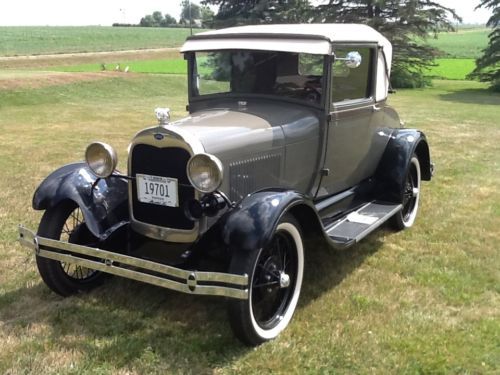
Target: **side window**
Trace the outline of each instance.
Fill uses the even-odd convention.
[[[332,99],[333,103],[340,103],[346,101],[369,98],[372,94],[371,76],[372,64],[374,53],[374,49],[365,47],[361,48],[355,46],[349,47],[336,48],[334,52],[336,57],[345,58],[350,51],[357,51],[362,56],[361,64],[355,68],[348,67],[345,61],[339,60],[335,60],[332,66]]]

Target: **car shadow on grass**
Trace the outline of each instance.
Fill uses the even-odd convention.
[[[498,93],[488,89],[481,89],[467,89],[459,90],[439,95],[441,100],[462,103],[469,104],[492,105],[500,105],[500,93]]]
[[[312,241],[308,244],[308,250],[305,259],[304,281],[300,299],[300,305],[303,306],[313,301],[324,293],[338,286],[343,280],[357,269],[371,256],[377,252],[383,243],[381,239],[383,235],[389,233],[384,230],[376,232],[365,238],[362,242],[344,250],[335,250],[324,244],[323,245],[318,241]]]
[[[230,365],[250,350],[239,342],[233,335],[227,321],[225,301],[219,298],[186,295],[141,283],[112,276],[105,285],[91,292],[64,299],[54,294],[41,282],[30,287],[23,287],[0,296],[0,319],[10,332],[22,334],[27,327],[46,326],[46,335],[38,340],[48,340],[50,346],[81,354],[80,363],[87,368],[98,368],[109,366],[116,369],[125,368],[138,368],[142,371],[157,370],[158,366],[170,371],[204,372],[208,369]],[[305,276],[299,309],[303,308],[327,291],[336,287],[349,275],[363,264],[367,258],[377,252],[382,243],[378,234],[373,234],[362,243],[344,251],[334,251],[318,240],[307,243]]]

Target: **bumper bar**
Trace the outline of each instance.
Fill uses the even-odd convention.
[[[38,256],[62,262],[70,263],[111,274],[190,294],[221,296],[238,299],[248,299],[248,276],[214,272],[194,271],[186,270],[130,256],[95,248],[59,241],[38,236],[33,231],[19,225],[19,240],[21,244],[34,250]]]

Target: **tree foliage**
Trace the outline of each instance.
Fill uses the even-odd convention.
[[[271,23],[297,23],[310,22],[312,18],[312,9],[309,0],[205,0],[201,2],[205,5],[214,5],[218,6],[218,11],[214,19],[214,27],[218,28],[237,25]]]
[[[151,15],[147,15],[140,20],[139,26],[146,27],[166,27],[177,24],[177,22],[175,18],[168,14],[162,15],[161,11],[154,11]]]
[[[478,78],[482,81],[491,83],[491,87],[496,91],[500,91],[500,0],[482,0],[476,9],[480,7],[491,9],[493,13],[488,21],[487,26],[493,28],[492,32],[489,35],[489,42],[487,47],[483,51],[483,56],[476,60],[476,68],[471,75],[472,78]]]
[[[426,80],[422,71],[433,64],[433,59],[439,52],[428,45],[424,42],[428,37],[442,30],[454,30],[450,18],[460,20],[454,10],[443,6],[436,1],[430,0],[331,0],[321,5],[313,6],[306,0],[205,0],[203,3],[219,6],[215,19],[215,27],[222,27],[245,24],[268,23],[332,22],[368,24],[386,36],[393,43],[394,51],[392,82],[395,87],[419,87],[426,84]]]
[[[201,15],[202,27],[212,27],[215,14],[214,13],[208,6],[202,6],[200,9]]]
[[[331,0],[328,4],[319,6],[316,21],[331,22],[354,22],[367,24],[380,32],[389,39],[393,46],[394,51],[391,81],[394,87],[421,87],[428,83],[422,71],[434,64],[433,60],[440,52],[426,44],[425,40],[431,35],[436,35],[438,31],[445,30],[451,31],[455,29],[450,20],[450,16],[456,20],[461,20],[454,10],[443,6],[436,1],[426,0],[356,0],[352,1],[340,0]]]
[[[194,26],[211,27],[213,24],[214,13],[208,6],[204,5],[201,6],[192,2],[188,0],[183,0],[181,3],[181,10],[180,23],[186,24],[190,24]]]
[[[181,3],[181,8],[180,23],[189,23],[189,22],[194,20],[201,19],[201,7],[197,4],[193,3],[188,0],[183,0]]]

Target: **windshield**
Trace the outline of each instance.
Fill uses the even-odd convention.
[[[319,55],[279,52],[238,50],[234,51],[196,52],[193,68],[193,96],[199,96],[221,94],[260,94],[297,99],[319,104],[321,104],[324,57]]]

